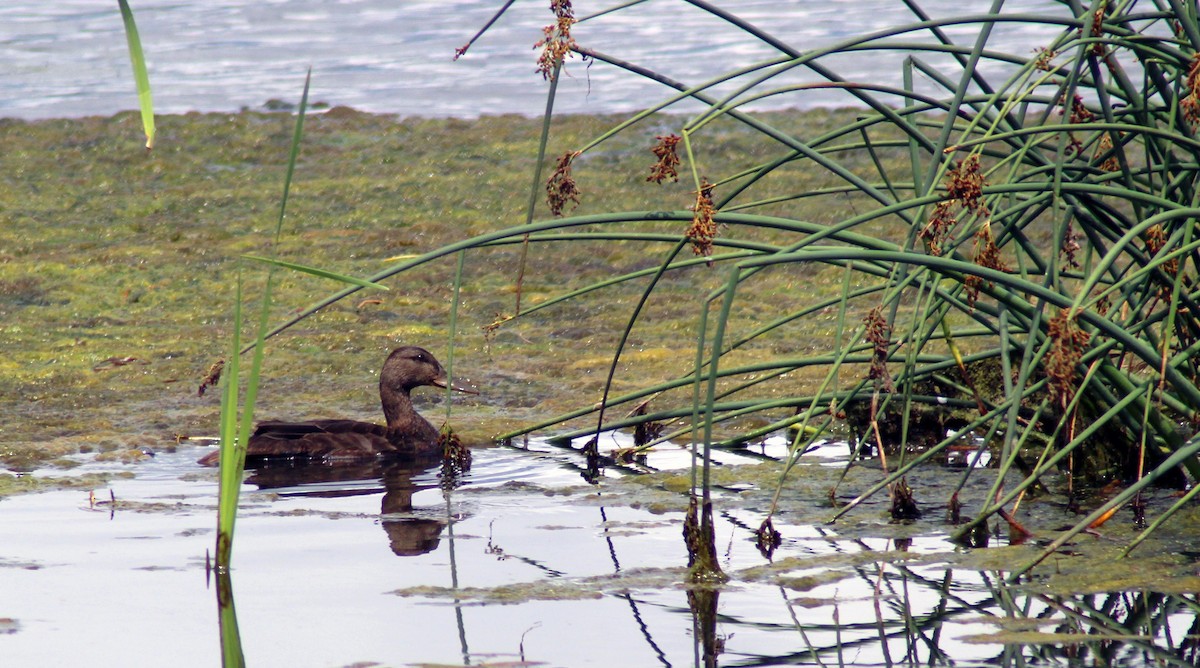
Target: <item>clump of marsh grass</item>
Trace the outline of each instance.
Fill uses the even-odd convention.
[[[798,48],[710,2],[687,0],[734,31],[773,48],[773,55],[698,83],[683,82],[574,42],[569,51],[665,85],[666,97],[583,145],[567,148],[549,182],[551,218],[536,220],[534,198],[547,189],[541,175],[562,52],[552,54],[547,111],[526,224],[478,236],[398,262],[370,278],[379,281],[465,251],[500,246],[599,241],[637,246],[652,264],[522,308],[523,249],[514,312],[496,319],[495,328],[618,284],[649,280],[614,350],[610,373],[598,401],[503,437],[507,438],[597,415],[595,426],[560,435],[590,441],[603,430],[654,425],[657,435],[639,448],[692,434],[697,454],[699,511],[708,487],[702,476],[710,449],[740,447],[783,429],[794,436],[781,478],[818,439],[855,432],[889,463],[879,481],[839,508],[833,520],[885,489],[901,515],[908,513],[907,473],[967,442],[992,452],[997,471],[986,497],[963,499],[966,480],[983,472],[969,466],[950,496],[952,505],[975,504],[974,519],[957,527],[959,537],[973,536],[993,515],[1010,519],[1026,493],[1065,472],[1070,485],[1120,480],[1126,487],[1077,521],[1059,540],[1093,528],[1152,484],[1200,477],[1200,339],[1196,220],[1200,146],[1196,139],[1198,17],[1176,2],[1159,2],[1154,13],[1135,13],[1128,3],[1062,4],[1043,14],[1003,13],[1000,1],[985,15],[931,18],[911,0],[912,23],[814,48]],[[692,201],[665,200],[657,209],[566,215],[566,205],[588,199],[586,178],[575,167],[598,146],[686,100],[704,105],[691,117],[660,116],[675,128],[647,154],[652,182],[682,179],[690,185]],[[682,363],[676,379],[614,394],[614,374],[634,328],[665,277],[698,276],[716,288],[697,291],[696,362]],[[800,107],[812,89],[839,90],[863,110],[852,122],[811,132],[744,111],[754,101],[792,97]],[[705,133],[732,126],[756,136],[765,148],[743,164],[705,157]],[[837,58],[850,54],[892,64],[901,83],[847,80],[837,72]],[[1033,53],[1008,53],[992,34],[1003,23],[1055,31],[1054,37]],[[796,168],[826,174],[828,185],[805,193],[780,190],[781,176]],[[843,278],[833,292],[789,284],[788,277],[829,270]],[[752,287],[778,280],[773,314],[750,312]],[[810,328],[826,330],[822,346],[778,354]],[[311,306],[276,332],[358,290],[351,286]],[[776,541],[769,510],[759,534],[765,547]],[[977,30],[960,44],[946,30],[968,24]],[[800,84],[784,77],[800,71],[817,78]],[[636,11],[633,2],[611,11]]]
[[[748,385],[718,371],[724,358],[784,335],[812,312],[813,297],[799,292],[784,297],[778,320],[725,338],[726,308],[717,317],[716,334],[693,373],[726,383],[721,401],[696,399],[705,429],[704,447],[732,447],[785,427],[795,432],[791,460],[845,422],[848,408],[869,401],[867,440],[883,456],[898,452],[899,460],[877,487],[857,497],[839,515],[879,489],[889,489],[899,516],[917,512],[904,474],[971,434],[981,435],[997,455],[1001,476],[965,533],[1020,498],[1023,491],[1064,465],[1070,480],[1122,479],[1133,490],[1173,478],[1182,467],[1195,477],[1200,442],[1186,426],[1198,418],[1195,236],[1197,55],[1200,39],[1195,16],[1165,2],[1157,15],[1138,15],[1122,4],[1058,8],[1056,15],[1004,15],[1004,21],[1063,28],[1035,54],[1006,54],[989,41],[1000,16],[969,19],[979,30],[973,43],[957,44],[942,31],[958,18],[930,19],[911,1],[915,23],[818,49],[800,50],[710,2],[689,3],[777,50],[778,56],[691,86],[576,44],[575,52],[672,86],[679,92],[567,155],[579,156],[685,98],[708,105],[654,146],[650,181],[676,179],[681,161],[691,170],[696,197],[684,237],[707,265],[728,275],[727,286],[705,298],[735,303],[738,290],[767,271],[815,263],[843,268],[856,278],[840,295],[839,348],[820,364],[828,370],[816,387],[781,387],[784,401],[735,402]],[[794,135],[741,111],[742,105],[767,96],[796,95],[814,87],[841,88],[866,110],[855,123],[812,137]],[[759,164],[709,180],[697,174],[703,132],[719,120],[733,120],[775,142],[778,152]],[[842,79],[828,62],[853,51],[893,58],[904,86]],[[958,428],[909,459],[914,409],[952,405]],[[854,194],[857,214],[817,221],[754,213],[809,198],[831,199]],[[797,164],[827,171],[842,182],[822,192],[768,196],[773,175]],[[683,409],[647,410],[663,386],[609,398],[596,409],[638,401],[637,414],[595,430],[678,419]],[[533,235],[582,225],[633,226],[643,221],[686,218],[678,211],[583,216],[524,233]],[[748,414],[780,415],[781,402],[791,410],[752,430],[727,429],[720,439],[707,437],[711,427]],[[1000,482],[1031,447],[1040,452],[1019,486],[1006,490]],[[825,79],[817,84],[775,84],[781,74],[805,68]],[[1122,493],[1075,526],[1080,531],[1131,498]],[[657,274],[694,270],[668,250]],[[848,310],[872,314],[855,330],[842,319]],[[781,360],[778,378],[811,362]],[[942,96],[917,89],[918,75],[942,89]],[[770,242],[750,251],[750,240],[770,228]],[[586,191],[586,182],[574,177],[570,197]],[[732,94],[711,92],[719,83],[733,86]],[[760,535],[773,543],[769,516]],[[951,395],[927,393],[931,383]],[[985,77],[1004,65],[999,81]],[[878,424],[894,420],[885,437]]]

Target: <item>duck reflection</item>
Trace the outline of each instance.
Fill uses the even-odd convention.
[[[414,516],[413,495],[420,491],[440,487],[446,479],[439,459],[397,461],[377,460],[336,466],[296,460],[259,462],[246,481],[262,490],[271,490],[283,496],[299,496],[333,498],[383,493],[381,504],[381,524],[388,537],[390,550],[397,556],[415,556],[431,552],[439,546],[441,534],[446,525],[446,520]]]

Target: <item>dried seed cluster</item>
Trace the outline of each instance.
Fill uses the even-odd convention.
[[[661,184],[665,180],[669,179],[674,182],[678,182],[678,174],[677,169],[680,161],[677,154],[677,146],[681,139],[678,135],[673,134],[669,135],[656,137],[659,143],[652,148],[652,152],[657,159],[656,163],[651,169],[651,174],[646,180]]]
[[[716,212],[713,201],[713,184],[703,178],[701,187],[697,194],[696,204],[690,209],[694,212],[693,220],[687,232],[687,238],[691,241],[694,254],[706,257],[711,257],[713,250],[713,240],[717,237],[718,230],[714,218]]]
[[[1070,124],[1086,123],[1095,119],[1095,115],[1087,109],[1080,95],[1075,95],[1068,107],[1065,97],[1060,101],[1061,107],[1060,114],[1067,117]],[[1082,141],[1072,132],[1068,132],[1068,145],[1065,151],[1067,155],[1078,155],[1082,150]]]
[[[982,189],[984,182],[977,155],[973,154],[959,163],[948,172],[946,179],[947,196],[936,205],[932,217],[918,235],[927,243],[928,250],[931,255],[940,256],[943,252],[945,243],[957,222],[956,207],[985,218],[990,215],[990,211],[984,203]]]
[[[894,387],[887,365],[889,353],[891,329],[882,314],[882,306],[876,306],[864,318],[865,331],[864,338],[873,348],[871,364],[868,375],[868,379],[874,381],[876,390],[892,392]]]
[[[1097,168],[1105,172],[1115,172],[1119,170],[1119,163],[1115,155],[1110,155],[1102,161],[1099,159],[1103,156],[1110,153],[1114,147],[1112,134],[1105,132],[1100,139],[1096,152],[1092,159],[1094,163],[1098,162]]]
[[[576,206],[580,203],[580,192],[571,174],[572,162],[580,153],[568,151],[561,156],[558,160],[555,172],[546,181],[547,203],[553,216],[561,216],[568,202]]]
[[[552,0],[550,7],[555,16],[555,22],[543,27],[544,37],[534,45],[535,50],[541,47],[542,51],[538,59],[536,71],[542,75],[544,79],[550,80],[554,79],[556,69],[570,54],[577,45],[571,33],[575,20],[571,0]]]
[[[1039,70],[1048,72],[1053,69],[1052,60],[1059,54],[1055,50],[1043,47],[1039,47],[1035,49],[1036,56],[1034,62],[1034,67]]]
[[[1185,81],[1185,89],[1187,93],[1181,103],[1181,109],[1186,119],[1193,124],[1200,123],[1200,52],[1194,54]]]
[[[993,239],[989,222],[985,222],[975,236],[975,251],[974,260],[976,264],[982,267],[1004,272],[1008,272],[1008,267],[1001,259],[1000,252]],[[972,274],[967,276],[964,282],[968,304],[973,308],[978,298],[979,291],[983,284],[983,279],[977,275]],[[993,283],[988,281],[989,288]]]
[[[1076,390],[1075,383],[1076,368],[1080,361],[1091,336],[1078,327],[1076,315],[1069,309],[1062,309],[1059,314],[1048,322],[1048,335],[1051,341],[1051,348],[1047,356],[1046,369],[1051,397],[1064,409],[1074,396]]]
[[[1144,239],[1147,251],[1152,256],[1158,254],[1167,243],[1167,233],[1161,224],[1156,224],[1146,231]],[[1179,263],[1178,258],[1173,258],[1162,263],[1159,268],[1170,277],[1174,279],[1179,269]],[[1171,285],[1163,285],[1160,289],[1160,296],[1166,298],[1171,290]]]
[[[1060,255],[1067,263],[1071,267],[1077,269],[1081,266],[1078,261],[1078,253],[1083,249],[1079,243],[1079,236],[1075,229],[1074,225],[1068,220],[1066,231],[1060,249]]]

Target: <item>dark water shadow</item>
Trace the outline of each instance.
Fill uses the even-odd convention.
[[[445,486],[445,481],[438,477],[440,465],[438,460],[398,461],[371,460],[367,462],[333,466],[299,461],[272,462],[260,464],[245,481],[263,491],[272,491],[282,496],[301,496],[331,498],[377,494],[382,492],[380,524],[387,535],[391,550],[397,556],[415,556],[431,552],[439,547],[441,534],[447,525],[447,520],[413,516],[413,496],[418,492]]]
[[[431,553],[439,547],[442,530],[448,530],[450,565],[453,587],[457,588],[457,563],[455,555],[450,493],[458,480],[441,478],[443,471],[440,460],[418,460],[390,461],[378,459],[360,463],[331,465],[292,460],[256,462],[245,482],[263,491],[270,491],[282,496],[334,498],[377,494],[381,492],[380,524],[386,533],[391,551],[397,556],[408,557]],[[231,576],[228,571],[211,568],[208,573],[215,578],[222,663],[223,668],[240,668],[246,666],[237,619]],[[444,519],[411,516],[414,510],[413,497],[417,492],[440,487],[445,493]],[[461,602],[454,602],[464,665],[472,665]]]

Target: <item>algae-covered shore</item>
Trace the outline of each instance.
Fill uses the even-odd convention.
[[[271,247],[295,116],[285,113],[192,114],[159,117],[156,149],[144,150],[137,115],[29,122],[0,119],[0,219],[0,317],[5,353],[0,361],[0,458],[10,468],[27,469],[80,452],[135,459],[138,449],[174,447],[178,438],[213,434],[218,406],[215,393],[197,397],[197,388],[212,363],[226,355],[240,260],[242,254],[266,254],[343,273],[368,276],[397,256],[422,253],[464,238],[524,223],[542,121],[509,115],[472,120],[395,118],[334,108],[307,120],[281,244]],[[454,369],[483,390],[479,398],[456,400],[452,424],[473,441],[597,400],[608,362],[642,285],[627,284],[512,322],[489,334],[481,327],[512,311],[521,249],[511,245],[467,256]],[[258,412],[265,417],[351,416],[376,419],[374,380],[382,356],[397,343],[417,343],[445,356],[455,263],[450,259],[392,279],[389,292],[363,292],[332,306],[270,342]],[[676,131],[669,116],[646,122],[586,153],[574,166],[583,199],[577,211],[686,209],[696,197],[686,183],[647,183],[655,136]],[[697,303],[720,277],[703,268],[674,274],[659,288],[625,353],[616,386],[677,376],[688,369]],[[536,303],[612,273],[656,266],[666,247],[625,243],[564,243],[531,247],[521,295],[526,304]],[[307,275],[283,273],[276,295],[275,322],[341,287]],[[755,163],[759,140],[734,128],[706,133],[703,154],[721,166]],[[550,153],[574,150],[617,122],[615,118],[568,116],[554,120]],[[767,283],[745,297],[768,313],[781,291],[839,280],[819,273]],[[818,111],[774,115],[773,122],[801,131],[831,126],[852,112]],[[817,185],[820,174],[797,170],[779,187],[793,192]],[[264,271],[251,263],[243,271],[248,298],[257,296]],[[432,392],[421,400],[427,416],[445,415]],[[821,331],[788,343],[804,350],[821,344]],[[811,214],[830,218],[844,212],[823,210]],[[536,217],[550,215],[540,201]]]

